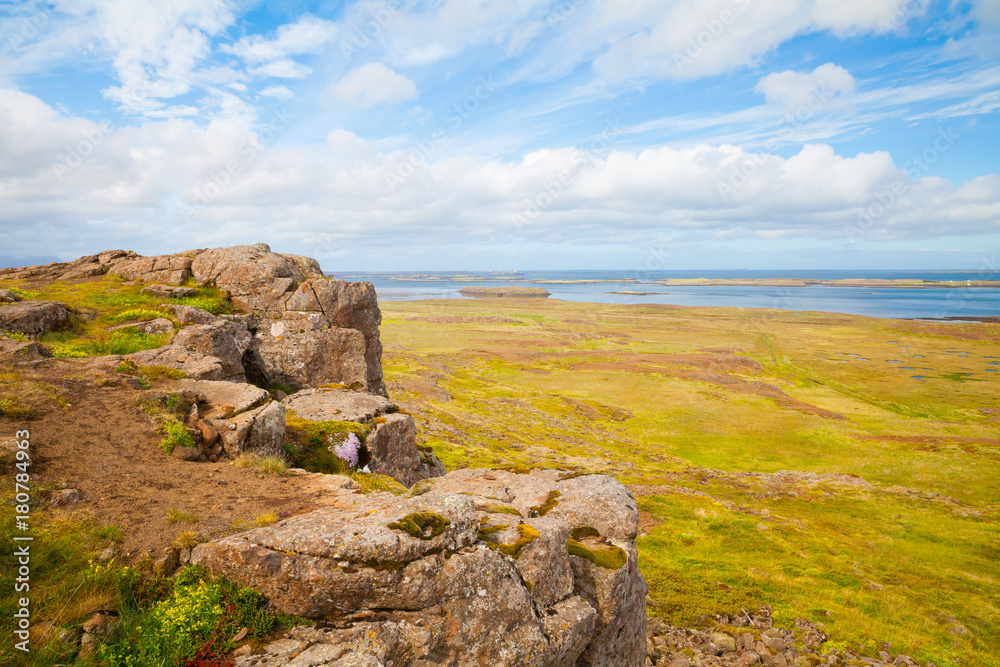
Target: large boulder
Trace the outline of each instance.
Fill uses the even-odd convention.
[[[193,276],[191,270],[193,258],[188,254],[176,255],[165,255],[148,257],[132,256],[125,254],[115,257],[115,253],[124,251],[113,251],[107,254],[103,253],[98,257],[98,262],[107,268],[108,273],[119,275],[130,280],[138,280],[169,285],[181,285]]]
[[[362,392],[325,387],[304,390],[282,399],[282,406],[298,418],[313,422],[351,422],[371,424],[371,429],[363,443],[370,458],[369,468],[372,472],[390,476],[406,486],[411,486],[420,480],[444,475],[444,468],[430,449],[419,449],[416,442],[416,425],[410,414],[400,413],[395,405],[382,396]]]
[[[194,325],[182,328],[174,337],[173,344],[183,346],[189,350],[195,351],[218,358],[222,364],[222,379],[234,382],[242,382],[246,380],[243,361],[245,354],[251,346],[252,337],[246,329],[232,322],[221,320],[208,324]]]
[[[268,383],[285,385],[294,389],[318,386],[325,383],[341,384],[351,387],[366,388],[368,376],[365,357],[365,340],[362,333],[353,329],[335,328],[296,332],[281,331],[279,335],[274,335],[272,327],[257,331],[254,342],[256,350],[264,365],[263,372]]]
[[[60,303],[43,301],[23,301],[9,304],[0,304],[0,330],[34,336],[60,328],[68,322],[69,316],[66,306]]]
[[[190,561],[261,592],[281,611],[328,621],[317,628],[295,628],[284,644],[268,646],[264,653],[239,659],[246,665],[299,664],[290,661],[297,655],[331,656],[337,646],[397,667],[433,665],[502,665],[639,667],[645,663],[645,584],[637,567],[634,543],[638,516],[634,499],[622,485],[601,475],[574,478],[552,471],[518,475],[507,471],[462,470],[440,479],[418,496],[396,497],[386,493],[358,495],[349,489],[329,489],[336,497],[323,509],[197,546]],[[284,663],[272,659],[278,651],[287,651]],[[529,517],[544,511],[545,517]]]
[[[220,380],[224,378],[223,362],[218,358],[195,351],[191,351],[180,345],[169,345],[163,347],[141,351],[127,355],[123,357],[141,366],[162,366],[179,370],[184,372],[186,377],[191,379]]]
[[[199,286],[211,284],[230,293],[232,301],[241,308],[267,313],[278,313],[287,294],[295,289],[304,278],[295,259],[272,252],[266,243],[207,250],[197,256],[190,267]]]

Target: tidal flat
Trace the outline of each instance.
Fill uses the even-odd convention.
[[[611,474],[631,488],[641,508],[640,566],[650,586],[649,614],[680,626],[698,626],[700,615],[773,605],[776,625],[790,626],[798,616],[824,623],[835,647],[863,647],[870,653],[888,642],[892,651],[940,665],[1000,665],[1000,601],[1000,325],[988,322],[927,322],[776,310],[639,306],[505,299],[382,302],[383,363],[390,396],[416,417],[421,436],[450,469],[466,466],[541,466]]]

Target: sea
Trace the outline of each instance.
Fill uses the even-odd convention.
[[[946,271],[643,271],[571,271],[348,273],[331,273],[331,277],[353,281],[372,281],[380,301],[439,299],[468,299],[459,292],[466,286],[509,286],[540,287],[552,293],[549,299],[607,304],[671,304],[689,306],[760,308],[841,313],[887,318],[930,319],[1000,317],[1000,288],[890,288],[811,285],[802,287],[736,286],[665,286],[654,281],[666,279],[767,279],[794,278],[829,280],[850,279],[911,279],[941,281],[973,281],[992,277],[982,277],[976,272]],[[615,294],[625,291],[643,294]]]

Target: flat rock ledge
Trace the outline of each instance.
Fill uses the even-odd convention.
[[[237,656],[237,667],[292,665],[427,667],[431,665],[578,666],[639,667],[646,663],[646,585],[638,568],[635,544],[639,512],[630,491],[611,478],[599,475],[578,476],[557,471],[462,470],[418,483],[407,496],[397,497],[387,493],[360,494],[330,475],[328,506],[278,523],[199,545],[190,561],[257,590],[281,611],[325,621],[315,627],[295,628],[289,637],[257,651],[244,647]]]

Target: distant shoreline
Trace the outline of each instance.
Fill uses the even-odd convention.
[[[436,283],[444,282],[471,283],[498,282],[543,285],[577,285],[600,284],[655,285],[682,287],[722,286],[731,287],[808,287],[817,286],[883,289],[923,289],[1000,288],[1000,280],[954,280],[850,278],[836,279],[802,278],[672,278],[644,281],[628,278],[598,278],[564,279],[477,275],[463,275],[434,276],[424,275],[385,275],[386,281]],[[624,291],[612,293],[629,293]]]

